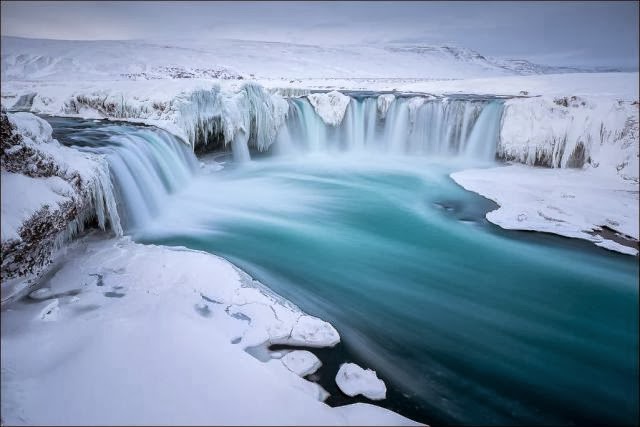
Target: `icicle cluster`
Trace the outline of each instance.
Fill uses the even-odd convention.
[[[180,108],[179,122],[184,129],[192,146],[205,145],[212,143],[225,145],[240,141],[261,151],[266,150],[275,140],[279,129],[287,115],[288,104],[281,96],[270,94],[260,86],[249,82],[238,93],[226,93],[221,91],[218,85],[209,90],[200,90],[192,93]]]
[[[588,102],[577,97],[552,99],[543,98],[514,99],[507,101],[501,131],[500,143],[497,151],[498,157],[531,165],[543,166],[556,168],[581,167],[588,164],[594,167],[605,167],[627,178],[637,180],[638,176],[638,104],[610,99],[593,99]]]

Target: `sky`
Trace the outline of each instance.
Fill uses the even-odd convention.
[[[214,40],[220,38],[287,42],[322,45],[351,44],[369,44],[454,45],[473,49],[484,55],[502,58],[525,59],[548,65],[605,66],[638,69],[639,5],[638,1],[618,2],[365,2],[80,2],[30,2],[2,1],[1,34],[21,37],[80,40],[104,40],[141,39],[166,41],[184,39]]]

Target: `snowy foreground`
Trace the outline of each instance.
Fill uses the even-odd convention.
[[[354,404],[332,409],[320,401],[325,395],[318,385],[301,378],[277,358],[262,363],[243,349],[265,342],[312,346],[332,346],[340,339],[337,332],[327,323],[303,313],[289,303],[282,300],[227,262],[213,255],[184,249],[135,244],[126,238],[110,239],[95,233],[74,242],[58,260],[49,279],[29,297],[2,312],[2,419],[4,424],[262,424],[303,425],[416,424],[384,408],[366,404]]]

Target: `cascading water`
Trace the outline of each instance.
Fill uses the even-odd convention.
[[[54,129],[54,137],[66,145],[72,145],[83,151],[104,155],[108,163],[112,180],[115,185],[118,201],[118,209],[122,226],[128,233],[147,225],[161,210],[166,204],[169,196],[185,186],[196,172],[197,161],[192,151],[185,144],[169,133],[160,129],[126,124],[109,123],[98,128],[93,122],[60,118],[48,118]]]
[[[498,142],[503,105],[501,100],[455,100],[429,99],[421,97],[399,98],[392,102],[384,117],[380,113],[376,97],[351,98],[342,123],[335,127],[325,124],[305,98],[289,99],[289,114],[275,145],[281,152],[334,152],[338,151],[361,152],[365,151],[398,154],[445,157],[464,157],[481,161],[493,160]]]
[[[179,123],[184,129],[192,146],[220,149],[230,145],[235,161],[242,162],[250,159],[250,148],[259,151],[269,150],[275,154],[286,154],[310,152],[371,152],[439,157],[463,157],[480,161],[494,160],[503,110],[503,101],[498,99],[447,99],[420,96],[408,97],[396,97],[392,95],[355,95],[350,99],[343,119],[336,126],[326,124],[306,97],[284,100],[277,95],[271,95],[256,85],[247,85],[233,96],[223,92],[217,87],[207,91],[196,91],[181,105]]]

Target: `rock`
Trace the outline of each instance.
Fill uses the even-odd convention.
[[[283,365],[293,372],[302,377],[312,374],[318,370],[322,365],[322,362],[311,352],[304,350],[296,350],[286,354],[286,355],[281,358]]]
[[[384,382],[378,378],[376,372],[369,369],[365,370],[356,364],[352,363],[345,363],[341,365],[336,377],[336,382],[341,391],[347,395],[352,397],[360,394],[372,400],[381,400],[386,398],[386,387]]]

